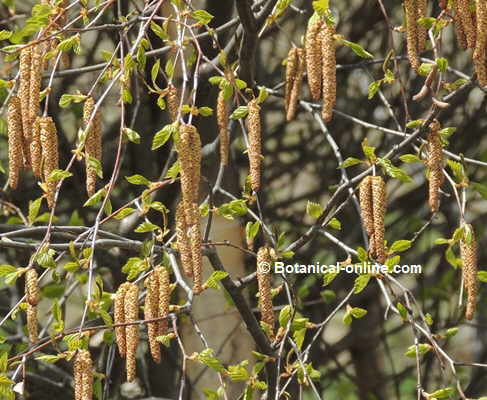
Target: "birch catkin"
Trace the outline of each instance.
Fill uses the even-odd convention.
[[[270,273],[271,259],[268,247],[262,247],[258,250],[257,257],[257,275],[259,294],[259,306],[261,314],[261,321],[268,325],[272,331],[274,327],[275,320],[272,302],[271,283],[271,275]]]
[[[29,110],[30,104],[30,88],[31,66],[31,46],[25,48],[20,52],[19,71],[20,71],[19,96],[21,104],[22,132],[23,132],[23,146],[24,166],[28,168],[30,165],[30,151],[29,147],[31,131],[29,115],[30,116]]]
[[[383,264],[386,259],[386,254],[384,242],[385,238],[385,227],[384,222],[386,210],[386,188],[383,179],[379,176],[374,176],[372,179],[372,191],[373,209],[374,231],[374,242],[376,258],[379,263]]]
[[[125,323],[125,296],[127,292],[128,287],[128,283],[122,283],[117,290],[114,301],[114,324],[121,324]],[[115,328],[115,336],[118,349],[119,353],[122,358],[126,356],[126,326],[119,326]]]
[[[158,313],[158,317],[163,318],[158,323],[158,335],[166,335],[168,328],[168,320],[170,300],[170,280],[169,273],[167,269],[163,267],[159,267],[155,269],[155,272],[159,286]]]
[[[158,317],[159,287],[159,282],[153,271],[145,280],[144,285],[147,289],[146,294],[144,308],[144,319],[147,320],[154,319]],[[147,327],[148,339],[150,352],[152,357],[155,362],[159,363],[161,359],[160,349],[160,345],[156,338],[158,335],[158,322],[148,322]]]
[[[486,51],[487,41],[487,3],[484,1],[476,1],[476,43],[473,55],[473,59],[478,80],[481,86],[487,86],[487,55]]]
[[[42,45],[36,45],[32,47],[31,54],[30,83],[29,99],[28,118],[29,122],[29,127],[31,131],[29,134],[29,138],[32,139],[32,127],[35,121],[38,116],[40,108],[40,97],[42,77],[43,68],[42,53]],[[28,141],[28,145],[30,146],[31,141]],[[30,148],[29,151],[30,154]]]
[[[330,122],[333,114],[333,108],[336,102],[336,46],[334,37],[335,33],[335,27],[325,23],[321,32],[321,40],[323,63],[323,70],[322,74],[323,80],[322,84],[323,88],[323,98],[322,117],[325,122]]]
[[[193,284],[194,282],[193,292],[196,294],[200,294],[202,291],[202,270],[203,266],[202,257],[202,252],[201,248],[202,244],[202,240],[199,222],[198,222],[189,227],[189,234],[191,246],[191,250],[193,267]],[[196,202],[191,209],[191,213],[199,215],[199,211]],[[194,219],[198,218],[197,216],[193,216]]]
[[[285,78],[285,109],[288,110],[290,105],[291,95],[297,73],[299,61],[298,54],[298,47],[292,47],[288,53],[286,65]]]
[[[467,298],[466,319],[471,320],[473,317],[475,311],[477,299],[478,284],[477,279],[477,258],[478,246],[475,238],[475,234],[471,225],[465,225],[466,230],[470,230],[472,236],[470,241],[465,240],[465,236],[460,242],[460,248],[463,267],[463,275],[464,283],[467,293]]]
[[[313,100],[318,101],[321,97],[322,75],[322,49],[320,32],[325,21],[318,17],[313,17],[309,21],[305,38],[305,52],[307,76],[308,84]]]
[[[177,88],[173,87],[175,86],[170,86],[168,90],[167,101],[170,117],[173,122],[177,120],[179,104],[179,98]]]
[[[373,212],[372,185],[372,177],[369,175],[364,178],[360,184],[359,189],[359,199],[362,219],[369,238],[369,252],[375,255],[374,225]]]
[[[418,28],[418,52],[421,53],[426,49],[426,45],[428,33],[427,28],[419,23],[419,19],[427,17],[428,0],[417,0],[417,6],[416,21]]]
[[[13,95],[8,105],[7,126],[8,124],[8,146],[9,168],[9,184],[12,189],[15,189],[18,185],[21,170],[24,162],[23,155],[23,142],[21,110],[21,106],[19,98]]]
[[[130,382],[134,380],[136,376],[136,352],[139,340],[139,329],[137,324],[134,324],[126,326],[126,363],[127,381]],[[137,321],[139,308],[138,303],[138,297],[139,291],[137,285],[133,283],[127,283],[127,289],[124,300],[124,306],[125,322],[129,323]]]
[[[85,149],[86,156],[85,160],[86,164],[86,186],[87,192],[90,197],[95,193],[96,187],[97,173],[95,168],[89,164],[89,157],[96,159],[101,163],[102,149],[102,138],[101,113],[99,109],[93,114],[95,107],[95,100],[91,96],[86,99],[83,111],[84,125],[86,130]]]
[[[30,268],[26,271],[25,278],[25,293],[27,301],[30,305],[35,306],[39,303],[40,293],[38,283],[38,276],[37,272],[34,268]]]
[[[221,90],[218,95],[217,102],[217,119],[218,131],[220,143],[220,163],[225,166],[229,165],[228,164],[229,154],[229,136],[228,127],[229,121],[227,105],[227,101],[225,99],[224,92],[225,91]]]
[[[439,133],[440,127],[439,121],[435,120],[430,125],[430,131],[428,135],[428,154],[427,165],[429,169],[429,203],[431,212],[435,213],[439,210],[440,198],[440,189],[444,179],[443,170],[443,154],[441,141]]]
[[[90,352],[87,350],[78,350],[74,363],[74,378],[75,400],[92,400],[93,396],[93,365]]]
[[[42,164],[42,153],[40,131],[40,117],[37,117],[34,121],[32,127],[32,137],[30,145],[30,152],[32,169],[34,176],[41,178],[42,176],[42,172],[41,168]]]
[[[186,276],[192,277],[193,273],[193,266],[192,261],[190,240],[187,233],[188,231],[188,227],[186,223],[184,207],[182,202],[178,204],[176,211],[176,231],[177,247],[179,251],[180,256],[183,270]]]
[[[250,168],[251,189],[256,192],[260,190],[261,178],[262,150],[261,141],[261,126],[260,107],[255,99],[248,102],[248,116],[246,121],[248,133],[249,148],[248,153]]]
[[[418,54],[418,35],[417,12],[417,7],[416,0],[405,0],[404,3],[407,34],[407,50],[408,58],[412,68],[418,72],[420,65]]]
[[[29,337],[29,341],[32,343],[36,343],[38,340],[38,331],[37,310],[37,306],[35,305],[28,304],[27,307],[27,328]]]
[[[297,109],[298,102],[299,98],[304,74],[306,65],[305,64],[305,60],[304,53],[303,49],[297,49],[297,66],[292,81],[292,86],[290,90],[289,98],[289,102],[286,108],[287,113],[286,114],[287,121],[290,121],[294,119]]]
[[[58,168],[58,143],[56,127],[51,117],[42,117],[40,120],[40,137],[42,150],[43,170],[43,176],[47,186],[47,191],[46,195],[49,208],[52,208],[54,204],[54,198],[57,182],[49,182],[48,177],[52,171]]]
[[[468,46],[466,34],[463,25],[462,19],[460,14],[458,2],[454,1],[454,7],[455,13],[453,19],[456,36],[457,41],[460,48],[464,49],[464,50],[468,48]]]
[[[463,30],[465,33],[468,48],[475,48],[476,44],[476,32],[475,15],[470,10],[470,0],[455,0],[455,9],[459,16],[462,23]]]

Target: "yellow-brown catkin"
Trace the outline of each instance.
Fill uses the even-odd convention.
[[[191,218],[192,220],[196,220],[197,222],[189,227],[189,231],[188,235],[190,239],[192,259],[193,271],[193,284],[194,282],[193,291],[196,294],[200,294],[202,291],[202,271],[203,267],[202,254],[202,239],[199,221],[199,210],[197,204],[193,202],[193,205],[190,211],[193,215]]]
[[[127,381],[130,382],[134,380],[136,376],[136,352],[139,340],[139,328],[137,324],[126,326],[126,363]],[[137,285],[133,283],[128,283],[127,290],[124,301],[125,322],[134,322],[138,320],[138,313],[139,309],[138,302],[138,297],[139,291]]]
[[[128,287],[128,283],[122,283],[117,290],[114,301],[114,324],[121,324],[125,323],[125,297]],[[115,328],[115,333],[116,341],[119,353],[122,358],[126,356],[126,326],[120,326]]]
[[[296,114],[298,102],[300,95],[301,87],[304,74],[306,66],[305,62],[304,49],[297,49],[297,69],[293,78],[291,91],[289,97],[289,102],[286,109],[288,114],[286,115],[287,121],[293,120]]]
[[[179,251],[180,256],[183,270],[186,276],[192,277],[193,273],[193,266],[192,261],[190,240],[187,233],[188,229],[186,222],[184,207],[183,203],[180,202],[177,207],[176,212],[176,229],[177,247]]]
[[[29,337],[29,341],[32,343],[36,343],[38,340],[38,329],[37,310],[37,306],[29,304],[27,306],[27,328]]]
[[[102,138],[101,113],[99,109],[93,114],[95,107],[95,101],[91,96],[86,99],[83,112],[84,120],[84,125],[87,133],[85,141],[85,152],[86,156],[85,160],[86,164],[86,188],[87,192],[90,197],[95,193],[96,189],[97,172],[95,168],[89,164],[89,157],[96,159],[101,163],[102,149]]]
[[[475,49],[473,55],[473,59],[478,80],[481,86],[487,86],[487,58],[486,54],[487,38],[487,3],[484,1],[476,1],[476,37],[477,35]]]
[[[427,164],[429,171],[429,203],[431,212],[435,213],[439,210],[440,200],[440,189],[444,179],[443,170],[443,156],[441,140],[439,134],[440,126],[439,122],[436,120],[430,124],[430,131],[428,135],[428,155]]]
[[[404,3],[406,24],[407,34],[407,50],[408,58],[412,68],[417,71],[420,67],[420,63],[418,55],[418,35],[417,12],[417,7],[416,0],[405,0]]]
[[[374,228],[373,210],[372,187],[372,177],[369,175],[364,178],[360,184],[359,189],[359,199],[363,223],[368,235],[369,239],[369,252],[374,255],[375,251]]]
[[[323,80],[322,84],[323,88],[323,96],[322,117],[325,122],[330,122],[333,115],[333,108],[336,102],[336,45],[334,37],[335,33],[335,27],[325,23],[321,32],[321,39],[323,63]]]
[[[475,311],[477,299],[478,284],[477,279],[477,258],[478,246],[475,238],[475,234],[471,225],[466,225],[466,230],[469,229],[472,235],[470,242],[464,239],[460,240],[460,248],[463,267],[462,271],[463,271],[464,286],[467,292],[467,300],[466,319],[471,320],[473,317]]]
[[[384,222],[386,211],[386,188],[385,183],[380,176],[374,176],[372,179],[372,191],[373,209],[374,231],[374,242],[376,258],[379,263],[383,264],[386,259],[386,254],[384,241],[385,237],[385,226]]]
[[[40,131],[40,117],[37,117],[34,121],[32,127],[32,136],[30,146],[31,165],[34,176],[41,178],[42,176],[42,172],[41,168],[42,162],[42,153]]]
[[[43,176],[47,186],[47,191],[46,195],[49,208],[52,208],[54,204],[54,198],[57,185],[57,182],[48,182],[47,179],[52,171],[58,168],[58,145],[57,132],[55,124],[51,117],[42,117],[40,120],[40,137],[42,150]]]
[[[168,270],[164,267],[157,267],[154,272],[156,274],[159,286],[158,311],[158,317],[165,319],[160,320],[158,324],[158,334],[162,336],[163,335],[167,334],[168,326],[168,320],[170,300],[170,279]]]
[[[309,21],[305,38],[305,52],[308,86],[309,86],[312,98],[316,101],[321,98],[322,74],[322,49],[320,32],[325,22],[321,18],[317,18]]]
[[[179,106],[180,100],[179,102],[178,90],[174,86],[170,86],[168,89],[167,101],[170,117],[174,123],[177,119]]]
[[[31,65],[31,48],[30,46],[23,49],[20,53],[19,69],[20,73],[19,94],[18,92],[21,104],[21,112],[22,124],[23,140],[24,152],[23,150],[24,160],[24,167],[29,168],[30,166],[30,148],[29,150],[31,131],[29,115],[30,99],[30,87]]]
[[[158,318],[159,288],[159,283],[157,277],[153,271],[145,280],[144,284],[147,290],[146,293],[144,308],[144,319],[147,320]],[[150,352],[152,357],[155,362],[159,363],[161,359],[160,345],[156,338],[159,335],[158,330],[158,322],[148,322],[147,327],[148,339]]]
[[[457,1],[454,2],[454,7],[455,13],[453,19],[456,35],[457,40],[459,47],[465,50],[468,46],[467,39],[463,25],[461,14],[459,10],[459,5]]]
[[[218,131],[220,143],[220,163],[225,166],[229,165],[228,164],[229,154],[229,133],[228,129],[229,119],[228,115],[227,102],[224,95],[224,91],[222,90],[218,93],[217,104],[217,121]]]
[[[262,247],[258,250],[257,257],[257,275],[259,294],[259,304],[261,315],[261,321],[267,324],[273,332],[275,320],[272,302],[271,283],[271,272],[270,274],[271,259],[268,247]]]
[[[21,106],[19,98],[13,95],[8,105],[7,126],[8,124],[8,145],[9,167],[9,184],[12,189],[15,189],[18,185],[21,170],[24,162],[23,153],[23,140],[22,127]]]
[[[462,22],[462,26],[465,33],[468,48],[475,48],[476,44],[476,30],[475,13],[472,13],[470,9],[470,0],[455,0],[455,9],[459,16]]]
[[[418,52],[420,53],[425,51],[428,34],[427,28],[419,23],[418,20],[427,16],[428,0],[417,0],[417,12],[416,19],[418,26]]]
[[[75,400],[92,400],[93,396],[93,365],[90,352],[87,350],[79,350],[76,356],[74,363],[74,378]]]
[[[298,47],[292,47],[288,53],[286,64],[285,79],[285,109],[288,110],[290,104],[291,94],[294,84],[297,73],[299,61],[298,56]]]
[[[29,103],[28,115],[29,121],[29,126],[31,130],[29,136],[32,140],[32,127],[35,121],[38,116],[40,108],[40,97],[42,77],[43,68],[42,53],[42,45],[36,45],[32,47],[31,54],[30,84]],[[31,142],[29,141],[29,147]]]
[[[30,305],[34,306],[38,304],[40,296],[40,293],[38,283],[38,276],[37,272],[34,268],[30,268],[26,271],[25,278],[25,293],[27,301]]]
[[[262,147],[261,140],[261,124],[260,107],[255,99],[248,102],[248,116],[246,121],[248,133],[248,138],[249,144],[248,153],[250,168],[251,189],[256,192],[259,191],[261,182]]]

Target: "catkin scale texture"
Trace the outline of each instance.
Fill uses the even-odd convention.
[[[418,19],[427,17],[428,0],[417,0],[417,9],[416,22],[418,26],[418,51],[419,53],[423,52],[426,48],[427,34],[427,28],[420,24],[419,25]]]
[[[173,86],[171,86],[168,90],[167,101],[170,117],[173,122],[177,120],[179,104],[179,98],[177,89]]]
[[[465,33],[467,45],[468,48],[475,48],[476,44],[476,28],[475,15],[470,10],[470,0],[455,0],[455,9],[458,14],[460,19],[462,23],[463,30]]]
[[[444,179],[443,170],[443,154],[441,141],[439,133],[440,126],[439,122],[435,120],[430,125],[430,131],[428,135],[428,156],[427,163],[429,170],[429,203],[431,212],[435,213],[439,210],[440,198],[440,189]]]
[[[385,227],[384,222],[386,211],[386,188],[385,183],[380,176],[374,176],[372,179],[372,189],[373,209],[374,231],[374,242],[376,258],[379,263],[383,264],[386,259],[386,254],[384,242],[385,238]]]
[[[168,328],[168,320],[170,300],[170,280],[169,273],[167,269],[163,267],[159,267],[154,270],[158,281],[159,286],[158,309],[158,317],[164,317],[165,319],[160,320],[158,323],[158,335],[166,335]]]
[[[227,101],[225,99],[224,92],[225,91],[221,90],[218,95],[217,102],[217,121],[218,131],[220,143],[220,161],[222,165],[227,166],[229,157],[229,134],[228,127],[229,121],[227,105]]]
[[[323,69],[322,76],[323,80],[322,84],[323,88],[323,96],[322,117],[325,122],[330,122],[333,114],[333,108],[336,102],[336,89],[337,85],[336,78],[336,46],[334,37],[335,33],[335,29],[333,25],[324,24],[321,33],[321,40],[323,63]]]
[[[187,233],[188,229],[186,222],[184,206],[182,202],[180,202],[177,207],[176,212],[176,233],[177,245],[179,252],[181,260],[183,270],[186,276],[192,277],[193,273],[193,265],[192,261],[190,240]]]
[[[117,290],[114,301],[114,324],[121,324],[125,323],[125,297],[128,287],[128,283],[122,283]],[[126,326],[120,326],[115,328],[115,333],[116,341],[119,353],[122,358],[126,356]]]
[[[101,162],[102,150],[101,117],[101,113],[99,109],[95,112],[95,100],[91,96],[86,99],[84,105],[83,114],[84,124],[86,131],[85,147],[86,159],[86,187],[88,196],[92,196],[96,190],[96,184],[97,176],[96,169],[89,165],[89,156]]]
[[[477,301],[478,283],[477,281],[478,245],[471,225],[467,225],[467,229],[470,229],[472,233],[472,240],[468,243],[463,238],[460,242],[460,250],[463,267],[462,271],[463,273],[464,285],[467,292],[467,300],[466,319],[469,320],[473,319]]]
[[[375,253],[374,227],[373,210],[372,187],[372,177],[369,175],[364,178],[361,183],[359,187],[359,199],[362,219],[368,235],[369,239],[369,250],[371,254]]]
[[[248,114],[246,122],[248,133],[248,138],[249,144],[248,153],[250,168],[251,189],[256,192],[260,189],[261,179],[262,150],[261,137],[261,126],[260,107],[255,99],[248,102]]]
[[[146,279],[144,283],[147,290],[146,293],[144,308],[144,319],[148,320],[158,318],[159,284],[157,277],[153,271]],[[158,335],[158,322],[149,322],[147,325],[148,339],[150,352],[153,359],[157,364],[161,361],[160,346],[156,339]]]
[[[134,324],[126,326],[126,363],[127,381],[132,382],[136,376],[136,352],[139,340],[139,329],[137,324]],[[137,286],[133,283],[128,283],[124,301],[125,322],[133,322],[137,321],[139,308],[138,303],[138,297],[139,291]]]
[[[264,272],[267,268],[263,268],[263,266],[267,266],[271,264],[271,259],[268,247],[261,247],[257,254],[257,275],[259,294],[259,304],[261,315],[261,320],[270,326],[271,331],[274,327],[275,320],[272,302],[271,283],[271,276],[270,271]]]
[[[298,57],[298,47],[292,47],[288,53],[286,65],[285,78],[285,107],[287,111],[290,103],[291,94],[297,72],[299,60]]]
[[[476,40],[475,49],[473,55],[473,59],[478,80],[481,86],[487,86],[487,55],[486,51],[487,41],[487,3],[482,0],[476,0]]]
[[[30,151],[32,170],[35,177],[42,178],[42,172],[41,168],[42,164],[42,153],[40,131],[40,119],[38,116],[33,123],[32,128],[32,137],[30,145]]]
[[[12,189],[15,189],[18,185],[21,170],[24,162],[23,149],[23,139],[22,128],[21,107],[20,100],[17,96],[13,96],[8,105],[7,117],[8,133],[8,147],[9,169],[9,184]]]
[[[38,329],[37,310],[37,306],[29,304],[27,306],[27,328],[29,337],[29,341],[32,343],[36,343],[38,340]]]
[[[322,49],[320,32],[325,22],[319,18],[309,22],[305,38],[305,51],[307,78],[312,98],[316,101],[321,98],[322,76]]]
[[[304,74],[306,65],[305,64],[305,60],[304,53],[303,49],[297,49],[297,66],[292,81],[292,86],[290,90],[289,99],[286,109],[286,117],[287,121],[293,120],[296,114],[298,102],[299,98]]]
[[[43,176],[47,186],[47,200],[49,208],[53,208],[55,191],[57,186],[57,182],[48,182],[47,179],[52,171],[58,168],[58,143],[56,127],[51,117],[42,117],[39,122],[40,124],[40,137],[42,150]]]
[[[24,152],[23,150],[24,160],[24,165],[27,169],[30,165],[30,152],[29,145],[31,137],[31,129],[29,116],[30,98],[30,88],[31,66],[31,52],[32,48],[30,46],[23,49],[20,53],[19,70],[20,74],[19,79],[20,80],[18,93],[21,104],[21,111],[22,125]]]
[[[38,304],[40,296],[40,292],[38,284],[38,276],[37,272],[34,268],[30,268],[26,271],[25,278],[25,292],[27,301],[30,305],[34,306]]]
[[[74,378],[75,400],[92,400],[93,396],[93,365],[90,352],[84,349],[82,350],[78,350],[74,363],[73,371],[74,373]]]
[[[416,0],[405,0],[404,3],[406,21],[407,37],[407,50],[408,58],[412,68],[417,71],[419,69],[420,63],[418,56],[418,35],[417,12],[417,7]]]
[[[29,127],[31,131],[29,134],[29,138],[32,139],[32,127],[35,121],[38,116],[40,108],[40,97],[42,77],[43,68],[42,53],[42,45],[36,45],[32,47],[31,54],[30,84],[29,101],[28,118],[29,122]],[[30,147],[30,140],[28,144]]]

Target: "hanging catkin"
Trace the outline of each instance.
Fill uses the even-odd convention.
[[[299,61],[298,54],[298,47],[292,47],[288,53],[286,64],[285,77],[285,109],[288,110],[290,105],[291,93],[293,88],[297,73]]]
[[[293,86],[290,89],[289,98],[286,109],[287,113],[286,114],[287,121],[290,121],[294,119],[297,109],[298,102],[299,98],[304,74],[306,65],[305,64],[304,49],[297,49],[296,53],[297,61],[296,71],[294,74],[291,85]],[[287,96],[287,90],[286,93]]]
[[[177,120],[179,105],[179,101],[178,90],[174,86],[170,86],[168,89],[167,101],[170,117],[173,122]]]
[[[177,205],[176,214],[176,229],[177,247],[179,251],[180,256],[183,270],[186,276],[192,277],[193,273],[193,269],[191,253],[191,247],[188,235],[188,227],[186,223],[184,207],[182,201]]]
[[[458,7],[459,7],[457,2],[455,2],[455,7],[454,5],[455,13],[453,19],[456,36],[457,41],[460,48],[465,50],[468,46],[467,41],[467,39],[463,25],[462,19],[459,10],[458,12]]]
[[[325,23],[321,32],[322,60],[323,58],[323,70],[322,74],[323,80],[322,84],[323,88],[323,98],[322,117],[325,122],[331,121],[333,114],[333,108],[336,102],[336,46],[334,37],[335,33],[335,29],[333,25],[329,25]]]
[[[119,287],[116,293],[114,301],[114,324],[121,324],[125,323],[125,296],[127,292],[128,287],[128,283],[122,283]],[[119,326],[115,328],[115,333],[116,341],[119,353],[122,358],[126,356],[126,326]]]
[[[40,131],[40,117],[37,117],[34,121],[32,127],[32,137],[30,145],[30,153],[31,159],[32,169],[34,176],[41,178],[42,176],[42,172],[41,168],[42,162],[42,153]]]
[[[261,314],[261,321],[268,325],[272,333],[274,326],[275,320],[272,302],[271,283],[271,272],[270,274],[271,260],[269,249],[266,247],[262,247],[258,250],[257,257],[257,275],[259,294],[259,306]]]
[[[27,304],[27,329],[29,337],[29,341],[32,343],[36,343],[38,340],[38,331],[37,310],[37,306],[35,305]]]
[[[23,145],[24,167],[29,168],[30,166],[30,151],[29,147],[31,134],[31,130],[29,117],[30,97],[30,87],[31,65],[31,46],[25,48],[20,52],[19,71],[20,71],[19,96],[21,104],[22,132],[23,132]]]
[[[147,320],[158,318],[159,289],[159,283],[157,277],[153,271],[145,280],[144,285],[147,288],[144,307],[144,319]],[[160,345],[156,339],[159,334],[158,331],[158,322],[147,322],[147,330],[150,353],[153,359],[157,364],[161,361]]]
[[[202,291],[202,270],[203,266],[201,245],[202,247],[202,240],[199,221],[199,211],[196,203],[193,203],[193,206],[190,211],[193,215],[190,220],[198,221],[189,227],[189,232],[188,234],[190,238],[192,259],[193,269],[193,284],[194,282],[193,291],[196,294],[200,294]]]
[[[464,286],[467,292],[467,298],[466,319],[471,320],[474,314],[476,306],[478,285],[477,280],[477,242],[475,238],[475,234],[472,226],[468,224],[465,227],[465,231],[470,230],[472,236],[469,242],[463,238],[460,242],[461,259],[463,266],[463,272]]]
[[[248,102],[248,116],[246,122],[248,133],[248,138],[249,144],[248,153],[250,168],[251,189],[256,192],[260,190],[261,176],[262,153],[261,138],[261,126],[260,107],[255,99]]]
[[[27,301],[30,305],[34,306],[38,304],[40,296],[40,293],[38,283],[38,276],[37,272],[34,268],[30,268],[26,271],[25,278],[25,293]]]
[[[42,45],[36,45],[32,47],[31,54],[30,84],[29,100],[28,119],[28,125],[31,131],[29,134],[29,138],[32,139],[32,127],[34,122],[38,116],[40,108],[40,98],[42,75],[43,70],[42,51]],[[30,146],[30,139],[27,144]],[[30,148],[29,151],[30,154]]]
[[[321,98],[322,74],[322,49],[320,32],[325,23],[320,17],[312,17],[308,23],[305,39],[305,54],[308,86],[309,86],[312,98],[316,101]]]
[[[369,175],[364,178],[360,184],[359,189],[359,199],[362,219],[369,238],[369,251],[371,255],[375,254],[374,226],[373,211],[372,186],[372,177]]]
[[[476,36],[477,36],[475,48],[473,55],[473,59],[478,81],[482,87],[487,85],[487,55],[486,51],[487,41],[487,3],[484,1],[476,1]]]
[[[127,381],[130,382],[134,380],[136,376],[136,352],[139,340],[139,328],[137,324],[134,324],[126,326],[126,363]],[[138,303],[138,297],[139,291],[137,285],[133,283],[127,283],[127,289],[124,300],[124,310],[125,322],[129,323],[137,321],[139,308]]]
[[[227,102],[225,99],[224,91],[222,90],[218,93],[217,104],[217,119],[218,131],[220,143],[220,163],[225,166],[229,165],[228,164],[229,154],[229,134],[228,129],[229,119],[228,115]]]
[[[385,236],[385,227],[384,222],[386,210],[386,188],[383,179],[379,176],[374,176],[372,179],[372,191],[373,209],[374,231],[374,242],[376,258],[379,263],[383,264],[386,259],[386,255],[384,242]]]
[[[93,365],[90,352],[87,350],[78,350],[74,363],[73,372],[74,370],[74,378],[75,400],[92,400],[93,396]]]
[[[20,173],[24,163],[23,154],[23,140],[22,129],[21,106],[19,98],[13,95],[8,105],[7,126],[8,124],[8,146],[9,168],[9,184],[12,189],[15,189],[18,185]]]
[[[99,109],[93,114],[95,107],[95,100],[90,96],[85,100],[83,112],[84,124],[86,130],[85,149],[86,156],[85,160],[86,164],[86,188],[87,192],[90,197],[95,193],[97,174],[96,169],[90,165],[89,160],[90,157],[96,159],[101,163],[102,149],[102,138],[101,113]]]
[[[428,155],[427,164],[429,171],[429,203],[431,211],[434,213],[438,211],[440,202],[440,188],[444,180],[443,169],[443,156],[441,140],[439,135],[440,125],[438,121],[434,120],[430,125],[430,131],[428,135]]]
[[[418,56],[418,35],[417,12],[417,7],[416,0],[405,0],[404,3],[405,12],[405,16],[407,35],[407,50],[408,58],[412,68],[418,72],[420,66],[420,62]]]
[[[48,182],[48,178],[52,171],[58,168],[58,143],[56,127],[51,117],[42,117],[40,120],[40,135],[42,151],[43,173],[44,180],[46,181],[47,191],[46,195],[49,208],[53,208],[55,191],[57,186],[57,182]]]
[[[455,9],[459,16],[462,23],[463,30],[465,33],[467,43],[467,47],[473,49],[476,45],[476,31],[475,14],[471,12],[470,7],[470,0],[455,0]]]
[[[166,335],[168,328],[168,320],[170,300],[170,279],[168,270],[164,267],[156,267],[155,272],[159,285],[158,313],[158,318],[164,318],[159,321],[158,326],[158,335]]]
[[[420,18],[424,18],[427,16],[428,0],[417,0],[417,8],[416,21],[418,25],[418,52],[421,53],[425,51],[428,34],[427,28],[418,22]]]

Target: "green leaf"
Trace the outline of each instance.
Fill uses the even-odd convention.
[[[410,121],[406,124],[406,127],[412,129],[416,128],[420,126],[424,123],[424,120],[420,119],[416,120]]]
[[[143,233],[155,231],[156,230],[160,228],[156,225],[149,222],[142,222],[134,231],[134,232],[139,233]]]
[[[200,25],[205,25],[209,24],[214,17],[211,14],[204,10],[196,10],[191,13],[193,18],[197,20]]]
[[[258,104],[262,104],[267,98],[270,95],[265,87],[259,87],[259,94],[257,98],[257,102]]]
[[[156,133],[153,139],[151,150],[155,150],[159,148],[165,144],[169,139],[177,130],[176,125],[174,124],[169,124]]]
[[[71,172],[63,170],[58,169],[54,169],[49,175],[47,179],[48,182],[56,182],[74,175]]]
[[[228,276],[228,273],[224,271],[214,271],[212,274],[205,283],[204,285],[210,288],[218,290],[220,289],[218,282],[222,280]]]
[[[424,344],[420,343],[417,347],[418,347],[418,355],[421,356],[432,350],[432,346],[429,344]],[[416,345],[411,345],[405,353],[405,356],[413,358],[417,357],[416,356]]]
[[[477,279],[481,282],[487,283],[487,271],[478,271],[477,274]]]
[[[72,102],[76,103],[80,103],[84,101],[84,100],[88,97],[84,95],[80,95],[76,94],[77,95],[69,94],[63,94],[60,99],[59,102],[59,106],[62,108],[66,108],[70,106]]]
[[[376,80],[378,81],[371,82],[368,87],[368,98],[369,100],[375,97],[381,86],[382,82],[382,80]]]
[[[446,71],[448,67],[448,63],[447,59],[443,57],[440,57],[436,59],[436,63],[439,71],[442,72],[446,72]]]
[[[247,222],[245,230],[246,232],[246,237],[248,241],[253,241],[260,229],[260,222],[258,221],[253,222],[253,223],[249,221],[250,222]]]
[[[407,250],[411,247],[412,243],[410,240],[397,240],[399,241],[395,241],[390,248],[390,251],[394,253],[403,252]]]
[[[225,370],[224,366],[222,364],[218,359],[213,356],[214,352],[212,349],[208,348],[199,353],[196,357],[198,361],[199,361],[218,372],[221,372]]]
[[[327,227],[328,227],[332,229],[339,230],[341,230],[341,223],[337,218],[333,218],[328,222]]]
[[[3,277],[9,274],[14,273],[17,271],[17,268],[11,265],[5,264],[0,264],[0,277]]]
[[[122,209],[119,213],[114,216],[115,219],[120,220],[124,219],[126,217],[131,214],[135,211],[135,209],[127,207],[127,208]]]
[[[359,275],[355,280],[354,285],[354,293],[357,294],[363,291],[369,283],[371,276],[370,274]]]
[[[412,182],[412,178],[404,171],[401,168],[395,167],[389,159],[381,158],[378,159],[378,164],[383,168],[386,174],[393,178],[398,179],[402,182],[406,183],[411,182]]]
[[[336,277],[340,273],[336,272],[328,272],[330,271],[323,273],[323,286],[326,286],[330,284]]]
[[[323,208],[320,204],[309,201],[307,203],[306,212],[308,215],[316,219],[320,217],[321,216],[323,212]]]
[[[60,360],[63,357],[61,357],[57,355],[42,355],[34,358],[39,361],[43,361],[49,363],[54,363]]]
[[[152,21],[150,24],[150,27],[153,33],[161,39],[164,40],[170,39],[166,31],[159,25]]]
[[[54,12],[54,8],[52,8],[46,4],[36,4],[32,9],[32,16],[28,18],[25,25],[21,30],[14,33],[9,37],[11,43],[16,44],[22,43],[25,38],[34,34],[38,32],[44,26],[48,25],[49,21],[49,16]]]
[[[449,338],[454,336],[458,333],[459,329],[458,327],[448,328],[445,334],[446,337]]]
[[[374,56],[363,48],[360,44],[354,43],[346,40],[342,40],[343,44],[349,47],[353,50],[355,54],[362,58],[373,58]]]
[[[169,169],[167,173],[165,178],[176,179],[180,171],[180,167],[179,160],[176,160],[173,164]]]
[[[398,302],[397,304],[397,308],[402,319],[406,321],[407,319],[407,314],[408,314],[407,310],[402,304]]]
[[[151,183],[148,179],[141,175],[135,174],[137,175],[134,175],[126,177],[124,178],[130,183],[136,185],[144,185],[149,186]]]
[[[313,9],[315,10],[317,14],[321,16],[325,16],[329,11],[329,0],[317,0],[312,2]]]
[[[441,399],[446,398],[451,396],[455,391],[453,388],[449,387],[441,389],[440,389],[433,392],[434,393],[429,393],[428,398],[429,399]]]
[[[213,115],[213,109],[209,107],[199,107],[198,109],[198,113],[202,116],[207,117]]]
[[[421,162],[421,159],[417,156],[413,154],[404,154],[399,157],[402,162],[407,163],[412,163]]]
[[[287,327],[287,325],[291,318],[293,314],[293,308],[289,305],[285,305],[281,310],[279,314],[279,323],[280,327],[285,328]]]
[[[42,197],[33,201],[29,201],[29,207],[28,220],[31,225],[34,223],[39,213],[40,207],[42,203]]]
[[[52,299],[56,298],[60,298],[64,293],[64,285],[56,284],[51,284],[44,286],[41,291],[43,296]]]
[[[4,30],[1,30],[0,33],[0,40],[5,40],[10,38],[12,34],[12,32]]]
[[[238,217],[243,216],[247,213],[248,209],[247,204],[246,206],[245,200],[233,200],[233,201],[221,205],[217,210],[218,214],[228,219],[233,219],[237,216]]]
[[[338,168],[346,168],[362,163],[362,160],[353,157],[349,157],[339,165]]]
[[[367,314],[367,310],[357,307],[355,307],[351,309],[351,314],[354,318],[359,319],[363,317]]]
[[[248,107],[246,106],[240,106],[231,114],[230,119],[235,120],[243,118],[247,116],[248,112]]]
[[[457,162],[453,160],[448,160],[447,163],[452,170],[457,181],[457,183],[460,183],[464,181],[465,177],[464,169],[461,163]]]
[[[362,142],[361,144],[362,150],[364,154],[370,161],[374,163],[377,157],[376,158],[375,151],[375,147],[369,145],[368,140],[366,137]]]
[[[140,135],[135,131],[130,128],[126,127],[123,129],[123,133],[127,139],[131,142],[136,144],[140,144]]]

